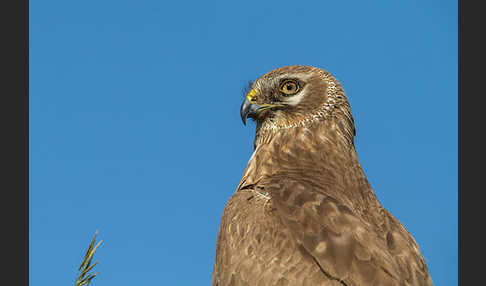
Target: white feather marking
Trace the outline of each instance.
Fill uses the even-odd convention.
[[[285,102],[290,105],[294,106],[300,103],[305,94],[305,88],[297,94],[293,96],[286,98]]]

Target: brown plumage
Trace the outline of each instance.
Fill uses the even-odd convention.
[[[375,195],[360,165],[353,142],[355,131],[350,107],[341,85],[332,75],[322,69],[305,66],[287,66],[267,73],[254,82],[251,91],[242,106],[242,118],[245,122],[247,116],[255,119],[257,123],[254,150],[236,191],[227,203],[223,213],[218,235],[212,282],[213,286],[248,285],[348,285],[433,285],[424,260],[414,239],[401,223],[382,207]]]

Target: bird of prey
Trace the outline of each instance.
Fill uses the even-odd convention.
[[[256,120],[256,130],[253,153],[236,190],[225,206],[218,234],[212,280],[212,286],[261,285],[323,285],[327,286],[386,285],[433,285],[426,264],[417,244],[412,236],[399,221],[380,204],[361,167],[354,145],[355,127],[349,104],[341,84],[328,72],[320,68],[305,66],[285,66],[266,73],[252,84],[240,110],[243,123],[249,118]]]

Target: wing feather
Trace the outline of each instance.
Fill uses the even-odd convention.
[[[316,261],[324,273],[333,279],[344,282],[347,286],[354,285],[432,285],[430,279],[424,270],[425,264],[420,262],[419,257],[410,243],[407,236],[400,232],[392,230],[402,226],[398,221],[393,220],[390,232],[380,235],[379,227],[367,222],[356,213],[345,203],[328,194],[308,181],[274,176],[268,181],[263,183],[266,192],[270,194],[272,203],[285,226],[289,229],[294,238]]]

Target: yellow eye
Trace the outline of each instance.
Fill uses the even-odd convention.
[[[279,91],[285,94],[286,95],[291,95],[295,94],[299,91],[299,87],[297,83],[295,81],[291,80],[287,80],[283,82],[280,84]]]

